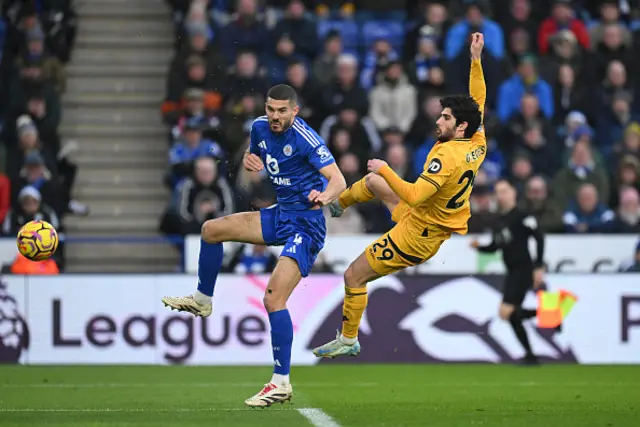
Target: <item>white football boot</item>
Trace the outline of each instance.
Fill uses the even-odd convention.
[[[333,358],[344,355],[355,357],[360,353],[361,347],[358,341],[352,344],[347,344],[342,341],[340,332],[338,330],[336,339],[314,349],[313,350],[314,355],[318,357]]]
[[[170,307],[172,310],[176,310],[182,312],[187,312],[199,317],[207,317],[211,315],[213,310],[213,306],[211,302],[207,304],[203,304],[196,301],[192,295],[188,295],[183,297],[176,297],[166,296],[162,298],[162,301],[166,307]]]
[[[259,393],[245,400],[245,406],[265,408],[277,403],[283,403],[292,399],[293,391],[291,384],[285,384],[279,385],[272,383],[267,383]]]

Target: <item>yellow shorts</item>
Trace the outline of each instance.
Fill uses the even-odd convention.
[[[448,240],[452,233],[448,230],[436,225],[421,225],[409,215],[405,215],[409,208],[401,203],[392,214],[392,219],[401,218],[390,231],[375,241],[364,250],[368,263],[375,272],[383,276],[423,263],[435,255],[444,241]]]

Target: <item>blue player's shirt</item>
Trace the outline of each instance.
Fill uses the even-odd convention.
[[[262,115],[254,121],[251,129],[250,152],[259,156],[263,162],[267,173],[276,192],[279,208],[285,210],[306,210],[313,206],[308,200],[308,195],[313,190],[324,191],[327,181],[318,170],[335,162],[333,157],[322,138],[301,119],[296,118],[291,128],[279,135],[275,134],[270,130],[267,117]]]

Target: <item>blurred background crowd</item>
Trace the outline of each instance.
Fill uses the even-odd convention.
[[[439,99],[442,95],[468,92],[469,34],[480,30],[485,36],[483,63],[488,92],[485,126],[489,140],[487,157],[473,187],[470,232],[484,232],[498,216],[491,186],[500,177],[508,177],[518,189],[521,205],[535,214],[547,233],[639,233],[640,227],[640,85],[635,81],[640,71],[640,9],[639,0],[379,0],[373,1],[307,0],[165,0],[173,15],[175,52],[166,72],[166,88],[159,112],[166,127],[166,147],[169,166],[158,182],[172,193],[166,210],[158,213],[160,230],[167,235],[197,234],[204,220],[273,204],[276,198],[265,175],[245,172],[240,165],[253,119],[264,114],[264,96],[271,84],[286,83],[298,90],[301,117],[325,139],[350,185],[365,175],[368,158],[382,157],[408,182],[416,179],[434,142],[435,121],[440,113]],[[77,21],[73,0],[4,0],[0,25],[0,222],[2,235],[13,236],[24,222],[41,217],[64,231],[61,221],[66,215],[87,215],[90,208],[72,197],[77,168],[68,156],[78,147],[74,141],[63,141],[58,130],[62,114],[61,98],[66,90],[65,68],[73,52]],[[346,211],[341,219],[328,219],[329,235],[384,232],[392,226],[390,215],[379,203],[371,202]],[[56,261],[63,266],[63,250]]]
[[[488,154],[473,190],[470,232],[481,232],[490,227],[497,214],[491,185],[500,177],[508,177],[518,189],[521,205],[535,213],[546,231],[558,233],[640,232],[640,101],[636,79],[640,57],[640,11],[636,0],[582,1],[557,0],[355,1],[168,0],[174,12],[176,52],[169,70],[162,112],[168,131],[170,167],[164,183],[174,191],[173,200],[160,225],[167,234],[196,233],[204,220],[237,211],[274,204],[274,195],[264,175],[245,173],[240,166],[253,118],[264,114],[264,95],[270,84],[287,83],[299,92],[300,116],[321,133],[350,184],[365,175],[367,158],[382,157],[407,181],[416,179],[434,142],[434,124],[440,112],[439,98],[445,94],[467,92],[469,67],[468,43],[470,32],[481,31],[485,36],[484,70],[488,88],[486,126],[489,141]],[[345,218],[329,220],[329,233],[385,232],[392,224],[386,211],[374,202],[349,210]]]
[[[74,142],[63,144],[58,131],[62,113],[61,98],[65,91],[65,66],[71,58],[76,32],[76,17],[71,0],[40,0],[32,2],[17,0],[5,0],[2,4],[2,16],[0,22],[0,116],[0,217],[2,235],[15,236],[22,225],[34,219],[44,219],[62,231],[61,218],[68,214],[88,214],[88,207],[71,198],[72,190],[78,167],[67,157],[78,147]],[[63,265],[63,248],[55,257],[59,265]]]

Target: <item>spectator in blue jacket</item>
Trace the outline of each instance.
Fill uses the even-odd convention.
[[[477,0],[465,0],[467,7],[465,19],[456,24],[451,27],[446,36],[444,50],[446,60],[453,60],[467,45],[468,35],[472,32],[483,32],[485,43],[485,47],[495,58],[502,59],[505,55],[504,34],[500,25],[484,16],[482,10],[484,2]]]
[[[615,214],[612,210],[608,209],[607,206],[598,199],[598,193],[595,186],[587,183],[582,185],[578,190],[576,199],[571,202],[563,217],[565,228],[568,233],[601,233],[610,231],[614,224]]]
[[[501,122],[505,123],[520,109],[520,100],[525,93],[533,93],[538,98],[540,109],[547,119],[553,118],[554,110],[554,99],[552,89],[550,85],[539,77],[536,70],[536,60],[534,56],[530,55],[525,55],[520,59],[517,73],[505,81],[501,84],[498,91],[497,108],[497,113]]]
[[[224,156],[219,145],[215,142],[202,137],[202,125],[201,120],[197,117],[192,117],[185,122],[181,140],[175,143],[171,149],[169,155],[169,161],[171,169],[170,174],[167,180],[170,187],[172,188],[184,178],[190,175],[193,171],[193,162],[197,159],[203,157],[212,157],[220,159]]]

